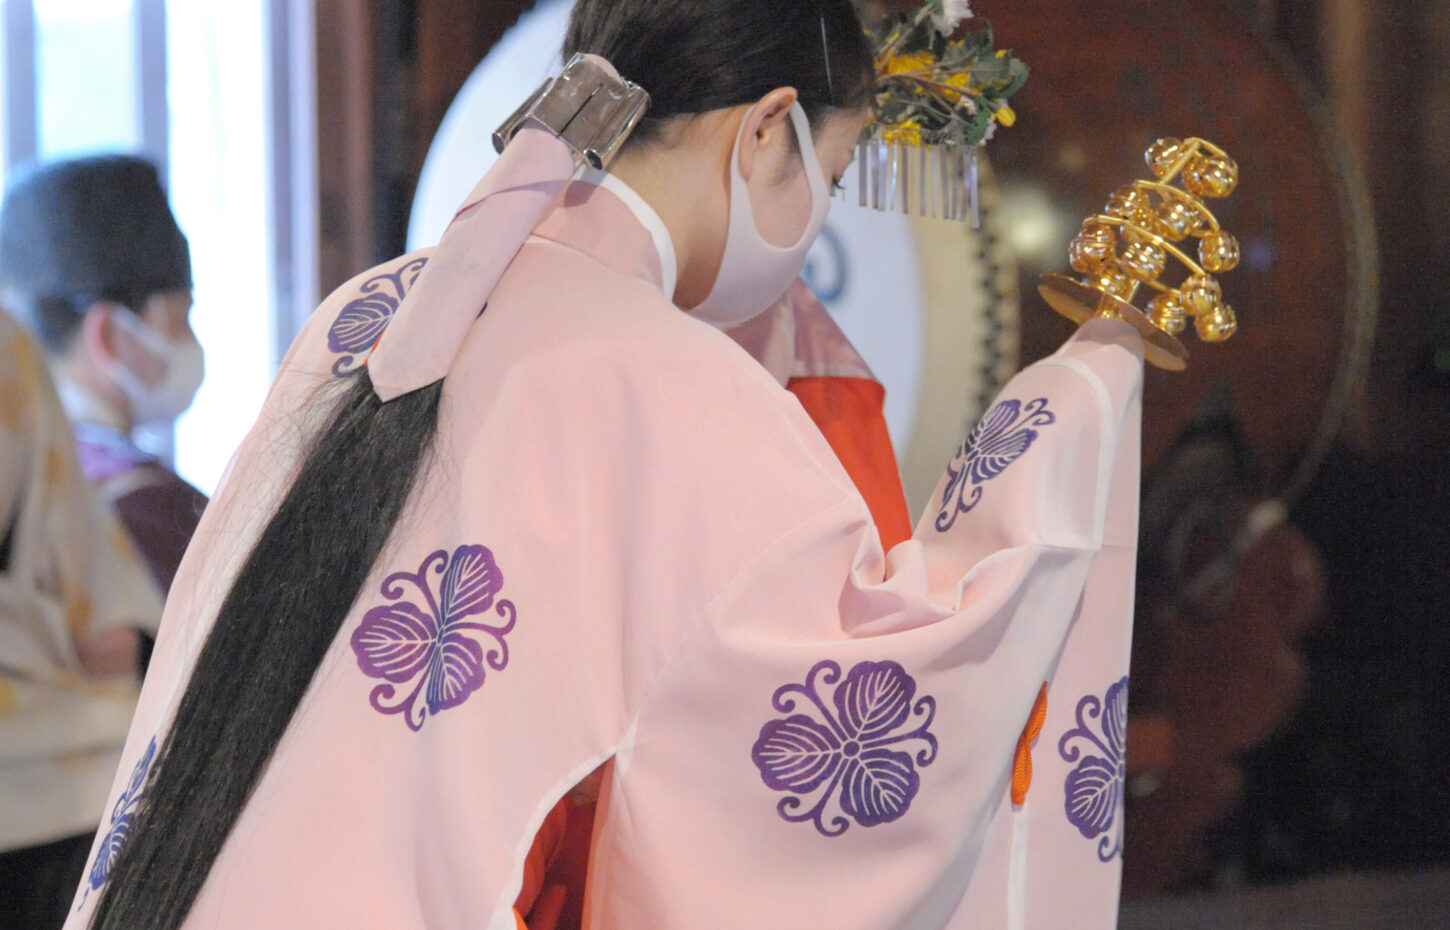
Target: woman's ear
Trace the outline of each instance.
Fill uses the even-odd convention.
[[[773,133],[794,131],[789,122],[789,112],[798,100],[798,92],[792,87],[782,87],[771,91],[750,107],[743,118],[740,140],[739,163],[740,172],[745,181],[750,181],[757,166],[760,152],[766,147],[767,141]]]

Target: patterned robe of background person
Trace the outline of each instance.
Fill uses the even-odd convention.
[[[74,405],[66,403],[75,421],[74,434],[79,465],[103,499],[114,508],[161,591],[168,590],[209,498],[178,475],[159,459],[138,447],[127,434],[96,417],[86,418],[76,415]]]
[[[76,463],[69,427],[38,350],[18,324],[0,310],[0,929],[49,930],[62,924],[101,813],[136,701],[134,628],[154,630],[161,613],[160,598],[118,523],[87,485]]]

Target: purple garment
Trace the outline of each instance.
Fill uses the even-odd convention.
[[[208,501],[207,497],[154,458],[138,448],[119,432],[83,425],[76,428],[77,457],[82,471],[114,509],[162,592],[167,592]]]

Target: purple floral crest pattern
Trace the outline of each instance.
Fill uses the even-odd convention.
[[[1047,410],[1048,400],[1045,396],[1024,404],[1014,399],[1004,400],[993,406],[973,429],[948,466],[948,480],[934,528],[944,533],[953,526],[958,516],[973,509],[981,499],[983,492],[982,484],[996,477],[1028,450],[1039,434],[1037,428],[1055,423],[1055,414]]]
[[[1122,816],[1128,687],[1129,679],[1125,677],[1109,687],[1103,701],[1091,693],[1080,700],[1076,710],[1076,727],[1066,732],[1059,742],[1059,753],[1067,763],[1078,763],[1065,780],[1065,807],[1067,818],[1087,840],[1098,839],[1097,854],[1101,861],[1108,862],[1120,853],[1122,845]],[[1083,749],[1102,753],[1082,755]],[[1096,731],[1090,723],[1092,719],[1099,723]]]
[[[789,793],[777,806],[777,813],[788,822],[810,821],[823,836],[838,836],[847,830],[852,820],[866,828],[897,820],[907,811],[920,786],[916,767],[930,766],[937,756],[937,739],[928,730],[935,716],[936,701],[927,695],[913,701],[917,685],[900,664],[891,661],[858,663],[841,682],[841,666],[827,659],[814,665],[803,684],[788,683],[774,691],[773,707],[789,717],[770,721],[761,729],[751,756],[768,788]],[[833,712],[822,695],[821,685],[836,685],[832,694]],[[914,756],[896,746],[913,741],[920,744]],[[798,714],[798,694],[810,703]]]
[[[366,355],[386,328],[396,310],[427,264],[428,257],[412,259],[394,271],[372,277],[361,286],[359,296],[347,303],[331,325],[328,334],[328,349],[341,356],[333,366],[333,375],[341,375],[355,369],[358,357]]]
[[[510,660],[505,636],[515,627],[516,609],[511,600],[494,600],[504,582],[490,549],[480,545],[464,545],[451,553],[441,549],[425,557],[418,571],[391,574],[381,585],[381,595],[394,602],[369,609],[350,641],[362,673],[384,681],[372,689],[369,703],[382,714],[403,714],[409,728],[417,732],[429,716],[460,705],[485,682],[486,667],[501,672]],[[505,621],[499,626],[473,619],[491,610]],[[409,588],[416,589],[415,600],[404,600]],[[491,646],[485,654],[484,641]]]
[[[85,883],[85,890],[77,910],[83,906],[91,891],[98,890],[106,883],[127,839],[139,804],[148,792],[153,776],[152,768],[157,752],[157,739],[153,736],[141,758],[134,767],[129,781],[113,808],[109,827],[98,849]]]

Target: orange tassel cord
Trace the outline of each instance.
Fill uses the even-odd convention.
[[[1035,701],[1027,724],[1018,741],[1014,758],[1011,793],[1013,805],[1020,806],[1025,802],[1032,778],[1031,752],[1033,744],[1043,728],[1047,711],[1047,684],[1045,681]]]

